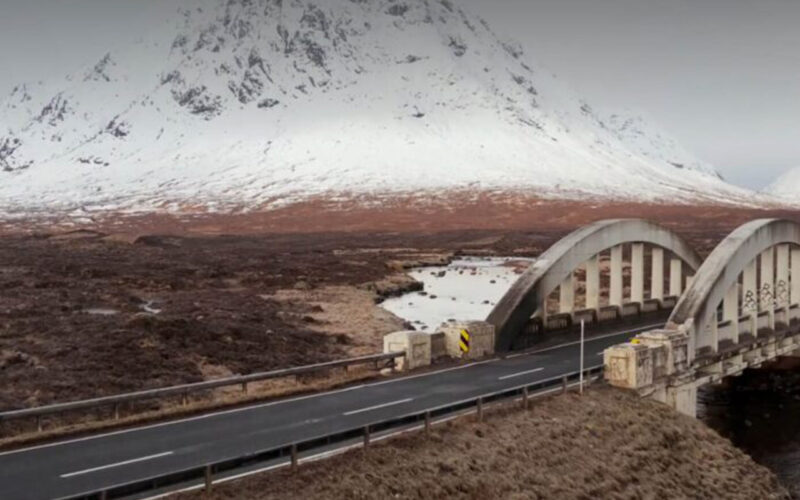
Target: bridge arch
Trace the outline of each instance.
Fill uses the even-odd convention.
[[[671,294],[678,295],[682,292],[682,262],[692,270],[699,268],[702,260],[683,238],[670,230],[648,221],[640,219],[612,219],[597,222],[581,228],[569,234],[553,245],[532,264],[512,286],[492,310],[486,320],[496,328],[496,351],[507,351],[513,347],[517,338],[537,311],[546,311],[546,299],[560,286],[562,291],[561,301],[571,300],[573,291],[570,284],[576,270],[584,264],[587,270],[587,307],[599,308],[599,253],[611,249],[610,303],[611,307],[622,307],[622,245],[632,243],[632,255],[631,300],[643,302],[643,245],[648,244],[654,247],[653,262],[660,258],[662,266],[654,265],[655,272],[663,273],[663,251],[668,250],[674,255],[670,270],[671,278]],[[663,296],[663,274],[659,281],[654,275],[653,283],[661,282],[651,294],[659,301]],[[676,270],[679,284],[674,286]],[[597,296],[589,303],[590,295]]]
[[[689,356],[702,355],[705,351],[717,352],[728,343],[737,344],[746,336],[755,338],[762,329],[774,331],[782,327],[788,327],[798,315],[798,306],[793,303],[800,302],[800,225],[791,221],[779,219],[759,219],[744,224],[734,231],[715,248],[698,270],[694,279],[679,299],[667,323],[667,329],[684,329],[689,335]]]

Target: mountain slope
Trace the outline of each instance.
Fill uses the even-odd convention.
[[[501,41],[484,21],[470,17],[448,0],[325,0],[183,0],[184,9],[140,42],[106,54],[97,64],[58,81],[17,87],[0,107],[0,198],[9,210],[68,209],[79,207],[137,210],[259,208],[317,196],[338,197],[419,193],[423,197],[445,190],[523,190],[556,197],[585,195],[671,201],[704,199],[725,200],[741,197],[744,191],[725,184],[711,167],[695,159],[641,119],[616,116],[603,118],[546,72],[530,64],[518,46]]]
[[[800,167],[796,167],[783,173],[769,185],[762,190],[763,193],[772,196],[797,204],[800,199]]]

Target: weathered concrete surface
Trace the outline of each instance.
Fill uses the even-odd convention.
[[[604,351],[605,378],[611,385],[622,388],[635,390],[652,385],[653,381],[653,357],[650,347],[639,344],[628,343],[610,347]]]
[[[486,322],[478,321],[465,321],[448,323],[440,328],[444,334],[445,340],[446,351],[449,356],[454,358],[471,359],[477,359],[494,354],[495,336],[494,326]],[[461,335],[461,331],[466,331],[469,336],[469,349],[467,353],[462,352],[460,345]]]
[[[747,368],[758,368],[764,363],[785,356],[796,355],[800,346],[800,333],[790,334],[782,338],[773,337],[759,340],[742,348],[690,361],[691,344],[689,332],[684,326],[676,330],[656,330],[640,334],[630,343],[613,346],[604,352],[605,378],[612,386],[633,390],[639,394],[667,404],[678,411],[692,417],[696,416],[696,403],[697,389],[703,385],[718,383],[725,377],[738,376]]]
[[[439,331],[431,334],[431,361],[448,355],[445,336],[443,332]]]
[[[697,269],[702,262],[699,256],[681,237],[669,230],[648,221],[637,219],[615,219],[597,222],[579,229],[568,235],[552,246],[527,270],[498,303],[486,320],[496,327],[496,350],[503,351],[510,349],[514,339],[545,299],[578,267],[602,251],[626,243],[635,242],[651,244],[668,250],[682,259],[693,269]]]
[[[688,369],[688,335],[678,331],[654,330],[640,334],[630,343],[616,345],[604,351],[605,378],[614,386],[624,388],[638,390],[645,389],[664,378]]]
[[[395,363],[395,368],[399,370],[412,370],[419,367],[431,365],[431,336],[426,333],[415,331],[400,331],[389,334],[384,337],[384,352],[406,352],[405,358],[398,358]]]
[[[746,293],[751,292],[755,286],[754,259],[769,249],[778,245],[790,243],[800,246],[800,225],[792,221],[777,219],[758,219],[740,226],[716,247],[698,270],[692,282],[680,298],[667,324],[668,328],[674,329],[681,325],[691,325],[692,337],[696,345],[703,345],[697,342],[697,337],[711,334],[704,328],[730,289],[738,280],[739,275],[745,271],[744,288]]]

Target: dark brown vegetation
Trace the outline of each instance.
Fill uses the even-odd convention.
[[[352,238],[339,235],[313,235],[305,237],[229,237],[189,238],[145,236],[127,244],[92,233],[74,233],[66,237],[10,236],[0,239],[0,367],[4,382],[0,391],[0,408],[19,407],[195,381],[235,373],[246,373],[313,363],[348,356],[353,342],[347,334],[326,335],[313,316],[320,308],[299,302],[278,302],[270,296],[280,289],[305,290],[334,285],[361,285],[379,280],[390,272],[386,264],[391,259],[416,257],[415,250],[398,250],[349,254],[340,250],[352,245]],[[382,246],[379,238],[363,238],[359,245]]]
[[[376,349],[378,338],[397,323],[385,319],[360,331],[347,331],[347,318],[331,318],[347,308],[329,307],[324,301],[358,290],[370,293],[355,296],[351,309],[369,309],[373,298],[410,284],[394,278],[405,262],[434,262],[451,253],[535,256],[576,226],[601,218],[625,216],[649,217],[674,228],[705,254],[738,223],[756,217],[794,214],[719,207],[662,207],[512,200],[476,198],[458,206],[390,204],[381,208],[334,207],[304,204],[272,212],[217,216],[198,215],[179,218],[162,216],[120,217],[82,222],[86,229],[70,232],[39,220],[6,222],[0,244],[0,369],[4,382],[0,388],[0,409],[29,406],[194,381],[236,373],[246,373],[322,361]],[[376,314],[366,312],[366,323]]]

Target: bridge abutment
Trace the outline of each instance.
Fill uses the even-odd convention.
[[[692,383],[681,385],[660,387],[653,392],[651,398],[662,403],[666,404],[682,414],[696,418],[697,414],[697,386]]]
[[[605,378],[613,386],[633,390],[644,397],[648,397],[666,404],[685,415],[696,416],[697,390],[704,385],[720,383],[727,377],[738,376],[746,369],[758,369],[765,363],[788,357],[800,357],[800,334],[797,330],[785,331],[741,344],[726,350],[692,359],[691,332],[686,328],[674,330],[655,330],[638,335],[629,343],[613,346],[604,352]]]

